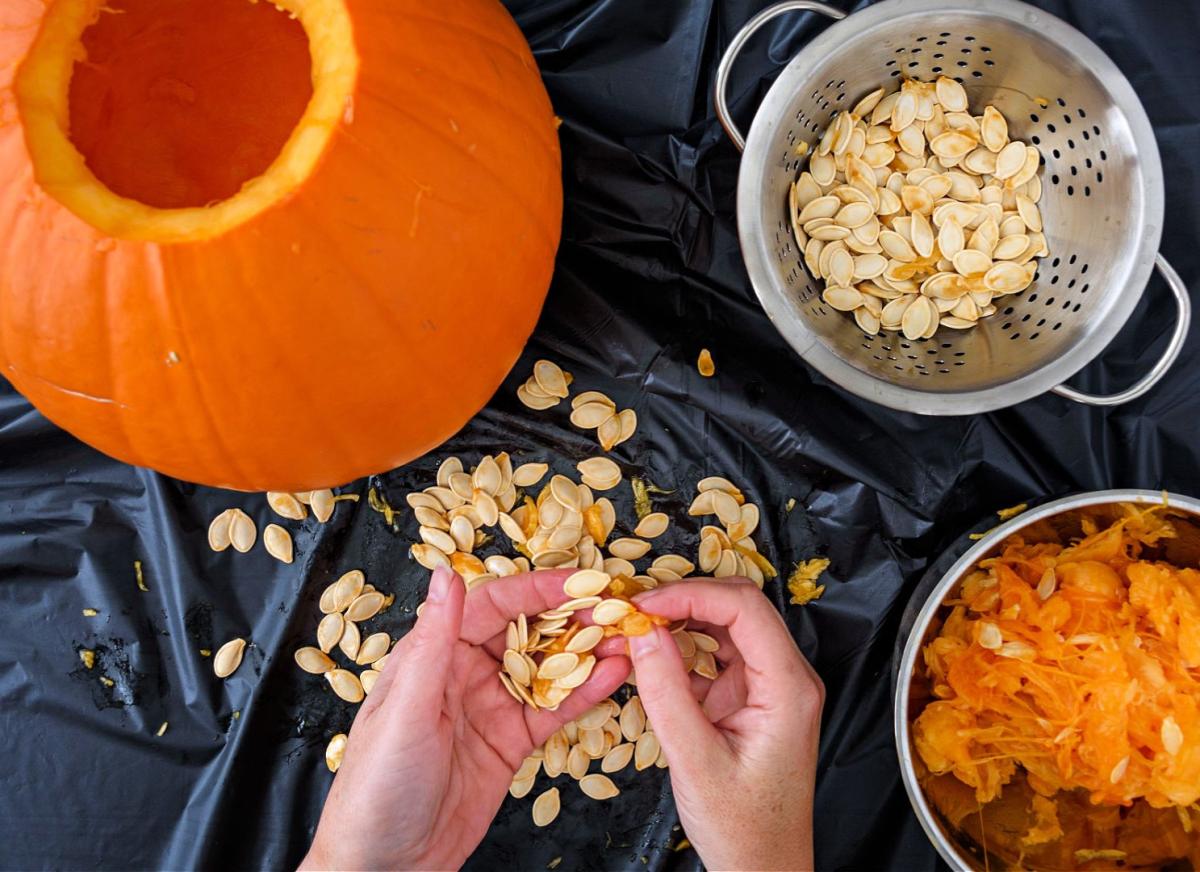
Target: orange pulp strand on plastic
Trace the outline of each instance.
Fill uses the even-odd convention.
[[[990,802],[1022,767],[1034,792],[1047,797],[1082,787],[1096,805],[1129,805],[1141,797],[1152,807],[1187,806],[1200,801],[1200,571],[1138,558],[1145,547],[1176,534],[1159,510],[1125,505],[1125,516],[1102,531],[1085,522],[1085,538],[1069,547],[1051,543],[1029,544],[1015,538],[966,578],[939,635],[927,645],[923,656],[935,698],[914,722],[914,743],[925,764],[936,774],[950,773],[972,788],[979,802]]]

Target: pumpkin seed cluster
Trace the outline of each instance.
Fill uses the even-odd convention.
[[[940,328],[967,329],[997,310],[995,299],[1027,289],[1037,273],[1038,259],[1049,253],[1038,203],[1043,189],[1038,173],[1042,157],[1035,146],[1010,138],[1006,118],[992,105],[985,106],[981,115],[970,114],[966,91],[957,80],[944,76],[931,83],[908,78],[895,93],[876,88],[849,111],[838,113],[822,135],[806,168],[790,188],[788,211],[795,239],[809,272],[826,283],[821,299],[833,309],[851,313],[865,334],[899,330],[909,341],[930,337]]]

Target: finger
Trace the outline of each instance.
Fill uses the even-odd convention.
[[[695,673],[690,673],[689,678],[693,696],[698,702],[703,704],[711,690],[712,686],[714,682]]]
[[[465,586],[460,576],[446,567],[438,567],[432,574],[427,595],[419,618],[406,636],[404,651],[392,653],[380,679],[389,681],[379,707],[387,716],[408,722],[430,724],[435,722],[441,711],[455,646],[459,640],[464,610]]]
[[[747,692],[744,669],[740,664],[723,672],[712,684],[703,702],[703,710],[712,723],[718,724],[726,718],[745,708],[747,701]]]
[[[702,580],[690,580],[686,583],[668,585],[639,595],[636,600],[640,609],[675,620],[687,618],[727,627],[733,644],[740,653],[746,666],[748,704],[775,709],[788,705],[788,694],[779,690],[798,688],[807,678],[803,659],[781,617],[767,598],[751,583]]]
[[[576,570],[542,570],[492,580],[472,590],[467,597],[462,624],[462,639],[474,645],[481,645],[504,631],[508,623],[521,614],[533,616],[571,598],[563,592],[563,581]]]
[[[694,696],[691,682],[678,648],[665,628],[656,626],[650,633],[628,638],[637,681],[638,692],[649,720],[654,724],[654,730],[672,766],[679,765],[685,771],[692,768],[687,762],[700,759],[714,747],[723,746],[723,739],[704,714]]]
[[[576,718],[610,695],[623,684],[630,672],[630,661],[622,655],[598,660],[587,681],[571,693],[555,711],[543,710],[535,712],[530,708],[526,707],[526,720],[534,746],[539,746],[556,730],[564,724]]]

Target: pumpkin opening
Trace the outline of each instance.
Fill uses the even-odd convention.
[[[360,64],[345,0],[54,0],[48,4],[39,33],[18,70],[14,86],[35,178],[41,189],[92,226],[116,238],[160,242],[196,241],[219,236],[284,200],[308,179],[337,128],[353,120],[353,94]]]
[[[96,177],[114,193],[159,208],[202,207],[235,195],[245,182],[264,173],[279,154],[312,96],[308,38],[300,22],[269,3],[239,0],[108,0],[95,22],[82,33],[83,56],[75,62],[69,92],[70,139]]]

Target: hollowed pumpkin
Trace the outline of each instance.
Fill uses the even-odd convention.
[[[517,358],[537,318],[549,282],[561,219],[560,161],[553,114],[529,49],[506,11],[495,0],[160,0],[5,0],[0,5],[0,371],[50,419],[109,455],[191,481],[251,490],[297,490],[327,486],[404,463],[446,439],[486,402]]]

